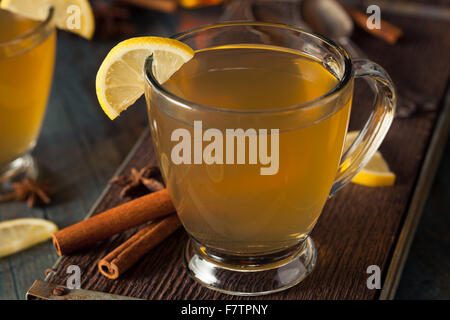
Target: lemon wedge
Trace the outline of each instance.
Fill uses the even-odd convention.
[[[2,0],[0,4],[0,8],[7,10],[28,18],[36,20],[43,21],[47,18],[50,6],[55,9],[54,15],[55,23],[58,28],[78,34],[87,39],[91,39],[93,35],[95,27],[95,22],[92,9],[88,0]]]
[[[0,258],[18,252],[41,242],[43,242],[51,238],[52,234],[58,230],[57,226],[53,223],[47,220],[35,218],[24,218],[20,219],[17,219],[0,222]]]
[[[111,120],[115,118],[123,111],[135,102],[144,92],[145,87],[144,70],[144,64],[147,57],[153,54],[153,71],[157,80],[161,83],[165,82],[174,73],[185,63],[191,59],[194,55],[194,51],[188,46],[183,43],[173,39],[157,37],[140,37],[128,39],[115,46],[108,54],[102,63],[98,71],[96,79],[96,91],[99,102],[104,112],[108,115]]]
[[[351,182],[362,185],[367,186],[373,187],[390,186],[394,185],[396,177],[394,173],[390,171],[389,167],[387,163],[380,152],[378,150],[371,159],[361,171],[353,178]],[[352,131],[347,133],[344,146],[344,150],[347,150],[354,141],[358,135],[360,131]]]

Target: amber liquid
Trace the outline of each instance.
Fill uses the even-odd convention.
[[[276,252],[298,244],[311,230],[320,214],[331,189],[339,164],[350,111],[350,100],[344,105],[339,106],[337,111],[319,121],[292,127],[293,114],[284,121],[278,117],[276,124],[279,128],[279,172],[274,175],[260,175],[260,165],[200,164],[176,165],[171,162],[171,150],[176,142],[170,141],[171,132],[177,128],[186,128],[192,132],[192,125],[178,120],[164,112],[164,106],[150,106],[149,112],[153,135],[163,173],[179,216],[190,235],[206,247],[222,252],[246,255],[258,255]],[[254,110],[283,108],[309,101],[325,94],[335,87],[339,81],[320,62],[295,52],[266,47],[231,46],[200,51],[169,80],[164,85],[166,89],[185,99],[205,106],[238,110]],[[257,128],[258,122],[250,118],[239,118],[233,128]],[[204,116],[203,123],[208,123],[208,117],[216,117],[216,123],[222,117],[219,113]],[[302,114],[314,113],[318,110],[310,110]]]
[[[26,48],[18,54],[8,55],[0,51],[0,167],[18,157],[33,147],[37,138],[43,118],[51,84],[55,52],[55,31],[41,43],[31,48]],[[16,38],[34,29],[40,23],[2,10],[0,10],[0,44]]]

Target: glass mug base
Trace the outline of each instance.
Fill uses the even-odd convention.
[[[13,190],[12,184],[15,182],[18,182],[26,178],[36,179],[38,175],[38,168],[36,162],[30,154],[26,154],[22,156],[5,165],[0,167],[0,200],[2,199],[3,195],[8,194]]]
[[[288,249],[289,255],[281,254],[282,259],[278,259],[271,254],[266,263],[251,264],[250,259],[245,268],[242,267],[244,258],[240,258],[239,267],[235,264],[229,264],[226,258],[220,260],[207,254],[196,241],[190,239],[187,244],[185,252],[184,261],[191,277],[202,285],[214,290],[227,294],[242,296],[256,296],[265,295],[285,290],[294,286],[299,283],[311,273],[316,263],[317,253],[314,242],[309,236],[295,247]]]

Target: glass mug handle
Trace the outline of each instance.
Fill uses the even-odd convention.
[[[375,153],[381,144],[393,120],[396,104],[396,95],[394,86],[389,76],[382,67],[375,63],[364,59],[356,59],[352,61],[355,72],[355,78],[366,78],[375,94],[374,105],[374,109],[360,133],[353,143],[343,154],[334,183],[329,196],[333,195],[350,181],[367,163]]]

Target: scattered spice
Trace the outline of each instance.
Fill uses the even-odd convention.
[[[120,186],[122,189],[119,196],[123,199],[129,197],[136,197],[141,196],[145,194],[150,193],[164,189],[164,185],[161,181],[161,175],[160,171],[158,167],[153,165],[148,165],[139,170],[135,168],[131,168],[131,175],[128,176],[124,175],[113,178],[110,182],[111,184]]]
[[[62,296],[66,294],[66,290],[65,288],[61,286],[58,286],[53,289],[52,294],[54,296]]]
[[[173,13],[177,8],[178,4],[178,0],[117,0],[117,1],[129,3],[129,4],[134,5],[141,8],[152,10],[154,10],[167,13]]]
[[[14,190],[9,194],[4,195],[0,200],[2,202],[12,201],[16,201],[27,202],[28,207],[32,208],[38,205],[47,205],[51,202],[50,195],[51,194],[50,190],[45,183],[39,183],[30,178],[26,178],[20,182],[14,183],[12,185]]]
[[[116,38],[121,38],[130,37],[136,34],[136,27],[133,22],[132,13],[132,7],[139,7],[140,9],[153,10],[166,13],[171,13],[175,12],[178,6],[178,0],[92,0],[92,5],[96,22],[96,30],[95,37],[106,40]]]
[[[130,8],[122,4],[115,0],[95,0],[93,3],[93,9],[96,22],[96,36],[101,39],[107,40],[116,37],[130,37],[136,33],[136,29],[132,22]]]
[[[48,268],[44,271],[45,278],[46,277],[50,274],[53,273],[55,273],[55,270]]]

